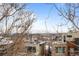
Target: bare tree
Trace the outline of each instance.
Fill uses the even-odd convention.
[[[5,25],[6,29],[3,30],[5,30],[4,34],[9,35],[10,34],[11,36],[12,33],[19,33],[18,36],[17,34],[15,38],[12,37],[13,43],[10,48],[6,49],[6,53],[7,51],[6,55],[17,55],[20,51],[22,53],[25,46],[24,45],[24,36],[26,32],[28,34],[29,29],[30,31],[31,26],[35,19],[35,14],[34,16],[33,12],[25,10],[24,7],[25,6],[27,5],[25,4],[18,4],[10,3],[12,4],[6,3],[5,4],[1,4],[0,7],[0,23],[2,23],[4,25],[3,21],[4,23],[5,21]],[[16,32],[15,31],[16,28]]]
[[[79,14],[78,14],[79,4],[72,4],[72,3],[69,3],[69,4],[63,4],[64,7],[60,7],[59,9],[58,6],[55,3],[54,6],[58,11],[60,13],[60,16],[64,17],[66,20],[70,21],[78,31],[79,29],[77,22],[79,21]],[[65,8],[64,8],[65,7]]]

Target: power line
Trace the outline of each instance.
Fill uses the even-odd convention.
[[[49,18],[53,8],[53,6],[52,6],[49,11],[47,16],[45,20],[45,24],[46,32],[49,33],[47,25],[47,21]]]

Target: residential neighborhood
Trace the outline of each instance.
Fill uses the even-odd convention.
[[[78,12],[79,8],[79,4],[77,3],[48,3],[50,4],[46,3],[47,4],[41,3],[1,3],[0,6],[0,56],[79,56],[79,10]]]

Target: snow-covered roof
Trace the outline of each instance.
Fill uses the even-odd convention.
[[[52,42],[52,44],[66,44],[66,42],[59,41],[56,41]]]
[[[11,40],[9,40],[5,38],[3,38],[2,40],[1,38],[0,45],[4,45],[13,43],[13,41]]]

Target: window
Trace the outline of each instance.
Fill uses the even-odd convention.
[[[67,37],[72,37],[72,35],[67,35]]]
[[[56,47],[56,53],[64,53],[65,48],[63,47]]]
[[[34,47],[29,47],[31,46],[27,47],[27,51],[30,52],[34,52],[35,53],[36,52],[36,48]]]

